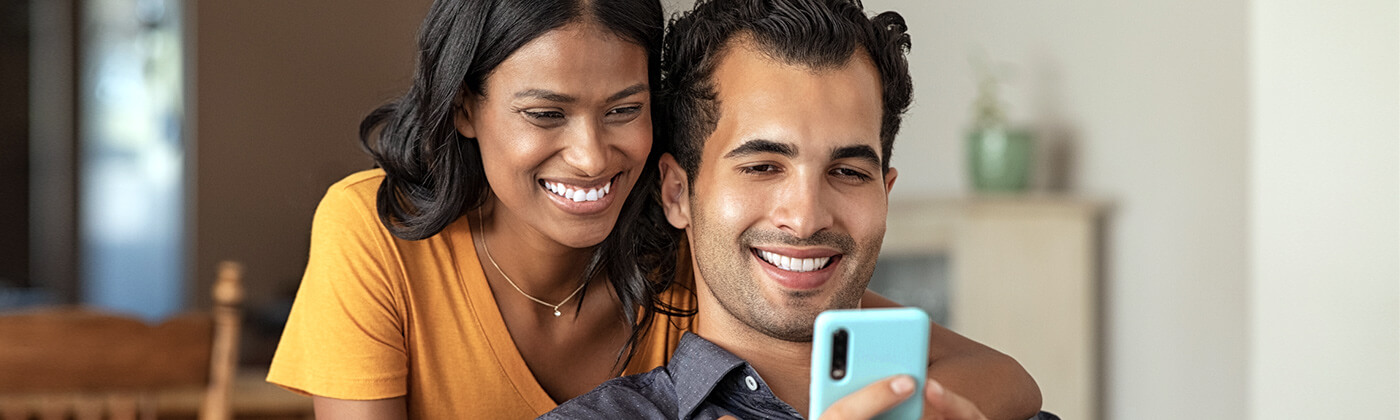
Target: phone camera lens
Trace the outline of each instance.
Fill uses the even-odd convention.
[[[846,370],[848,355],[848,348],[849,334],[847,330],[843,328],[835,331],[833,335],[832,346],[832,356],[830,374],[832,379],[837,380],[843,379],[847,374]]]

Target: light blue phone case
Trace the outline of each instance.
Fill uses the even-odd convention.
[[[890,308],[892,309],[831,310],[820,313],[815,322],[812,355],[809,418],[817,419],[828,406],[843,397],[881,379],[898,374],[906,374],[915,378],[917,391],[905,402],[875,418],[880,419],[918,419],[921,415],[923,406],[922,395],[927,370],[930,318],[924,311],[916,308]],[[833,335],[843,328],[848,335],[846,374],[842,379],[834,379],[832,373]]]

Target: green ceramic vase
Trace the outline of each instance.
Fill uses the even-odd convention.
[[[1007,128],[1001,125],[994,125],[989,127],[973,129],[967,133],[969,167],[971,171],[971,179],[975,190],[979,192],[1005,193],[1025,191],[1028,187],[1029,169],[1031,158],[1031,136],[1027,131]]]

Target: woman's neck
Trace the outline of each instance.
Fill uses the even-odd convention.
[[[475,242],[482,257],[483,269],[491,274],[502,275],[527,294],[545,301],[556,303],[563,300],[578,287],[584,269],[592,253],[592,248],[572,248],[556,242],[512,215],[509,211],[490,209],[503,207],[489,205],[471,212]]]

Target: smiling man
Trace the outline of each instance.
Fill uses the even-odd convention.
[[[562,405],[543,418],[797,418],[806,415],[813,322],[823,310],[859,307],[876,264],[885,230],[888,196],[899,172],[888,165],[893,142],[912,92],[905,55],[910,43],[902,17],[891,11],[869,18],[857,2],[849,0],[701,0],[692,11],[674,21],[666,38],[664,108],[674,127],[672,153],[661,157],[662,201],[669,223],[686,232],[694,269],[698,314],[667,366],[645,374],[619,378]],[[1013,359],[933,325],[930,374],[924,398],[926,417],[950,419],[1029,418],[1039,409],[1038,391],[1027,402],[1013,385],[1005,388],[1006,398],[984,392],[976,405],[958,392],[965,385],[1030,381]],[[833,418],[869,418],[914,395],[914,379],[903,375],[882,380],[838,402],[826,413]]]

